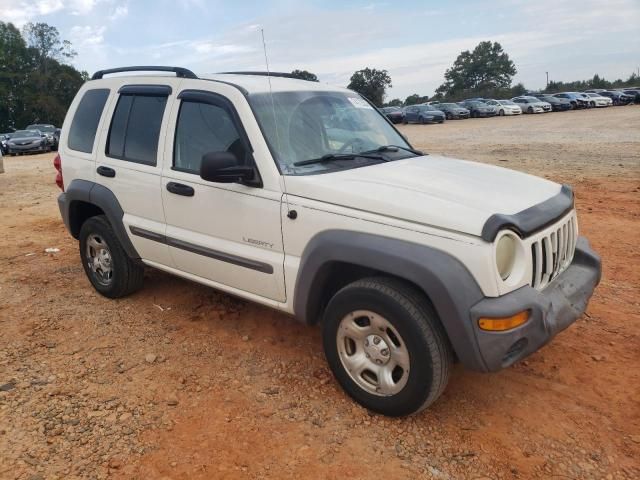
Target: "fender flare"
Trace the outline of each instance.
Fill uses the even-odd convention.
[[[369,268],[406,280],[418,286],[430,299],[460,361],[466,366],[475,370],[485,371],[486,367],[481,356],[470,314],[472,306],[485,298],[475,279],[461,262],[446,252],[430,247],[401,240],[365,233],[340,230],[328,230],[318,234],[309,241],[302,255],[296,281],[293,304],[296,317],[304,323],[314,324],[319,321],[318,314],[321,308],[322,286],[328,277],[332,264],[342,263]]]
[[[124,212],[115,195],[111,190],[104,186],[87,180],[75,179],[58,198],[58,203],[63,219],[68,231],[77,239],[79,232],[79,227],[76,223],[75,219],[78,202],[83,202],[94,205],[102,210],[107,218],[113,229],[115,234],[124,250],[131,259],[138,260],[141,258],[132,243],[126,232],[123,221]]]

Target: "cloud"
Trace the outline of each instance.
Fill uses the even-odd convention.
[[[29,0],[0,0],[0,12],[2,12],[2,21],[11,22],[21,27],[36,17],[48,15],[63,9],[64,7],[62,0],[41,0],[37,1]]]
[[[78,46],[79,48],[94,47],[98,45],[102,45],[104,42],[104,34],[106,30],[105,26],[98,27],[86,26],[73,26],[70,30],[69,34],[70,40],[74,46]]]
[[[129,12],[129,9],[127,4],[123,4],[121,5],[117,5],[113,11],[108,17],[110,21],[114,21],[127,16]]]

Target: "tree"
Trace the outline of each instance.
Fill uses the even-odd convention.
[[[397,98],[396,98],[391,100],[384,105],[385,106],[402,107],[403,105],[403,101]]]
[[[66,40],[62,40],[56,27],[43,23],[33,23],[29,22],[23,29],[23,34],[29,47],[35,49],[40,62],[41,70],[46,73],[49,60],[54,60],[60,62],[74,58],[77,54],[71,47],[71,43]]]
[[[515,65],[498,42],[483,41],[478,44],[472,52],[464,51],[458,56],[452,67],[445,71],[445,81],[435,92],[448,97],[452,97],[462,95],[489,96],[485,93],[509,88],[513,77],[517,72]]]
[[[314,74],[306,70],[302,70],[296,69],[291,72],[291,75],[298,79],[310,81],[317,82],[319,81],[317,76]]]
[[[412,94],[406,98],[404,104],[405,106],[412,105],[420,104],[429,101],[429,97],[427,96],[421,96],[417,94]]]
[[[78,90],[87,78],[86,72],[80,72],[71,66],[63,64],[54,58],[43,56],[42,52],[35,47],[29,47],[25,39],[13,24],[0,22],[0,95],[0,132],[23,128],[27,125],[36,121],[61,125],[67,109]],[[48,25],[44,26],[41,31],[51,31]],[[45,55],[56,55],[54,52]]]
[[[386,92],[386,89],[392,87],[392,81],[387,71],[368,68],[357,71],[351,76],[348,88],[359,93],[368,99],[378,107],[382,106]]]

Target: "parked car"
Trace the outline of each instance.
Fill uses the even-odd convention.
[[[584,91],[587,93],[600,93],[604,91],[608,91],[605,89],[598,88],[594,89],[590,89]]]
[[[404,108],[404,115],[403,122],[404,124],[413,123],[443,123],[446,118],[444,112],[431,105],[424,105],[421,104],[417,105],[412,105]]]
[[[486,117],[490,117],[495,116],[499,113],[495,106],[488,105],[482,101],[476,100],[464,100],[458,104],[468,109],[472,118]]]
[[[572,188],[514,170],[420,153],[363,97],[348,89],[272,75],[272,88],[253,74],[217,74],[202,78],[185,69],[172,67],[130,67],[97,72],[77,93],[64,122],[59,152],[54,161],[61,216],[71,235],[79,241],[79,261],[95,291],[108,298],[121,298],[143,287],[145,264],[293,315],[306,325],[321,325],[326,360],[340,385],[358,402],[370,410],[393,416],[413,414],[435,402],[445,389],[454,361],[478,371],[499,371],[535,352],[582,315],[601,277],[601,260],[579,233]],[[336,138],[330,135],[338,112],[351,119]],[[135,70],[161,70],[163,75],[135,75]],[[274,129],[274,121],[286,121],[286,128]],[[127,71],[129,76],[109,76]],[[180,78],[165,75],[173,70]]]
[[[590,106],[589,101],[587,100],[576,92],[560,92],[562,93],[553,94],[554,97],[559,98],[567,99],[571,104],[574,109],[589,108]]]
[[[626,89],[622,91],[625,95],[627,95],[632,96],[634,99],[634,103],[639,104],[640,102],[640,89]]]
[[[46,135],[37,130],[19,130],[12,133],[10,138],[7,142],[7,152],[9,155],[13,155],[25,153],[42,152],[47,152],[51,150],[47,140]]]
[[[395,124],[401,123],[403,120],[403,110],[399,107],[389,106],[391,107],[384,107],[380,109],[391,122]]]
[[[465,119],[469,118],[470,114],[469,110],[455,103],[432,103],[433,106],[444,113],[447,120],[452,119]]]
[[[601,95],[598,93],[588,92],[582,93],[583,97],[587,99],[592,107],[607,107],[612,105],[612,99]]]
[[[600,92],[600,95],[607,97],[611,99],[614,106],[626,105],[634,101],[634,97],[626,94],[622,92],[614,90],[609,90],[611,91],[606,91]]]
[[[568,99],[554,97],[552,94],[546,94],[534,93],[530,95],[537,98],[542,101],[549,103],[552,107],[552,111],[564,111],[571,110],[573,107]]]
[[[519,105],[523,113],[531,114],[536,113],[541,113],[550,112],[552,108],[551,104],[532,96],[521,96],[519,97],[515,97],[511,100],[518,105]]]
[[[59,130],[54,125],[48,124],[33,124],[26,127],[26,130],[38,130],[46,135],[47,142],[52,150],[57,150],[58,146],[59,138]]]
[[[495,100],[487,100],[484,102],[497,108],[499,116],[512,115],[517,115],[522,114],[522,109],[517,104],[510,100]]]
[[[10,137],[10,134],[0,134],[0,151],[2,151],[2,153],[6,155],[8,151],[7,143]]]

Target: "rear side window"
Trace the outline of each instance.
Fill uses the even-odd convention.
[[[93,89],[86,91],[77,108],[69,131],[68,143],[68,147],[73,150],[88,153],[92,153],[93,147],[98,126],[105,104],[110,92],[110,89]]]
[[[160,130],[167,100],[166,96],[127,95],[120,95],[113,117],[109,132],[106,153],[110,157],[148,165],[156,166]]]

